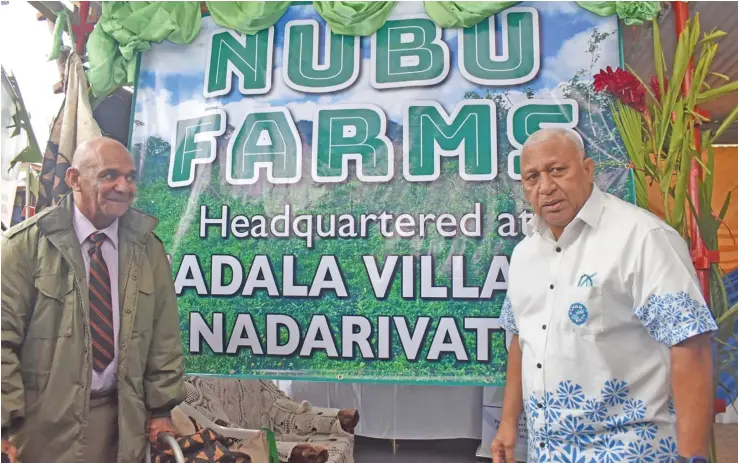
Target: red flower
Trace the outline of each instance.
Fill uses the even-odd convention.
[[[661,102],[662,97],[659,85],[658,79],[655,75],[651,79],[650,85],[655,97],[656,97],[657,101]],[[669,81],[665,77],[664,82],[664,94],[668,93],[669,85]]]
[[[594,76],[594,90],[598,92],[607,91],[614,95],[619,101],[636,109],[641,112],[644,112],[646,108],[646,94],[645,89],[638,79],[629,71],[619,68],[614,71],[609,66],[604,70],[602,70]]]
[[[694,107],[694,112],[701,116],[706,120],[699,119],[701,118],[696,118],[696,124],[699,125],[705,122],[709,122],[710,118],[710,114],[708,111],[701,108],[697,106]]]

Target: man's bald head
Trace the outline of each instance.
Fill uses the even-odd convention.
[[[521,174],[523,187],[526,197],[533,207],[537,215],[545,220],[557,239],[564,229],[576,216],[591,194],[594,181],[594,162],[587,157],[580,137],[571,130],[550,128],[539,130],[529,137],[521,151]]]
[[[72,164],[66,174],[66,180],[73,192],[75,205],[99,230],[107,227],[128,210],[134,198],[136,188],[135,184],[136,172],[132,157],[125,147],[116,140],[105,137],[96,137],[80,144],[73,155]]]
[[[125,146],[116,140],[108,137],[100,136],[88,140],[80,144],[75,151],[72,160],[72,167],[79,169],[83,166],[93,163],[98,162],[99,158],[105,153],[109,153],[113,151],[123,151],[130,156]]]

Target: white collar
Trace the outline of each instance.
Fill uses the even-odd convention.
[[[117,249],[118,245],[118,230],[119,220],[117,219],[110,225],[106,228],[102,230],[98,230],[82,212],[74,204],[73,213],[73,225],[80,245],[84,243],[92,234],[97,232],[105,234],[113,245],[113,247]]]
[[[594,183],[590,196],[571,223],[581,220],[592,228],[596,228],[604,208],[605,195]],[[529,236],[535,233],[541,234],[545,233],[549,228],[545,221],[540,216],[536,215],[531,219],[528,231]]]

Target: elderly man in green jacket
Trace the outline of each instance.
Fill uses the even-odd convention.
[[[2,246],[2,449],[13,461],[70,463],[139,462],[144,458],[148,442],[162,432],[174,432],[169,412],[185,398],[182,351],[177,305],[170,267],[163,245],[153,232],[158,220],[130,208],[135,192],[136,171],[132,158],[123,145],[103,136],[80,145],[65,178],[72,191],[57,205],[14,227],[5,234]]]

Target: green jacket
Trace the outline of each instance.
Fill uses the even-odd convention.
[[[65,463],[82,462],[84,453],[82,438],[88,412],[92,370],[92,353],[88,321],[88,291],[85,268],[80,246],[72,225],[73,199],[69,194],[61,203],[8,230],[3,238],[1,298],[2,311],[2,426],[20,449],[21,461],[26,463],[47,462]],[[158,219],[130,209],[119,221],[119,274],[120,318],[118,372],[119,437],[118,463],[141,462],[146,451],[148,418],[166,413],[184,400],[183,359],[177,303],[170,266],[163,245],[152,232]]]

